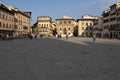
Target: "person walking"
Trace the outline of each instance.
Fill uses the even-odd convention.
[[[97,35],[93,34],[93,41],[96,41],[96,36]]]
[[[66,39],[68,39],[68,34],[66,34]]]
[[[37,39],[37,35],[35,35],[34,38]]]

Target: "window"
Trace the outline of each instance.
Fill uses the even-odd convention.
[[[65,24],[68,22],[64,21],[64,25]]]
[[[0,26],[1,28],[2,24],[0,21]]]
[[[82,30],[84,30],[84,27],[82,27]]]
[[[88,23],[85,24],[88,26]]]
[[[114,17],[109,20],[111,21],[115,21],[116,19],[116,17]]]
[[[84,25],[84,23],[81,24]]]
[[[70,30],[70,28],[67,29]]]
[[[3,19],[5,19],[5,15],[3,13]]]
[[[47,28],[49,25],[50,24],[47,24]]]
[[[13,23],[12,25],[12,29],[14,27]]]
[[[3,23],[3,27],[5,27],[5,23]]]
[[[18,26],[16,25],[15,24],[14,29],[18,29]]]
[[[62,21],[60,21],[59,24],[62,24]]]
[[[71,24],[71,21],[68,21],[69,24]]]
[[[9,24],[10,29],[11,28],[11,24]]]
[[[92,23],[90,23],[90,26],[92,26]]]
[[[0,14],[0,19],[1,17],[1,12]]]
[[[6,23],[6,28],[8,28],[8,23]]]
[[[62,30],[62,28],[59,29]]]
[[[6,21],[7,19],[7,14],[5,17]]]

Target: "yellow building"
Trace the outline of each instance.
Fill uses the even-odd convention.
[[[73,36],[75,24],[75,19],[69,18],[71,17],[64,16],[64,17],[60,19],[56,19],[56,22],[57,34],[62,36],[63,37],[67,35],[69,36]]]
[[[77,23],[78,29],[78,36],[81,36],[92,37],[93,32],[92,32],[94,21],[98,18],[96,16],[92,16],[87,14],[83,16],[82,15],[82,19],[77,19],[77,21],[78,25]]]
[[[103,29],[103,18],[102,17],[98,17],[98,19],[94,21],[93,30],[94,35],[95,34],[97,38],[103,37],[103,31],[102,33]]]
[[[5,5],[1,4],[0,5],[0,39],[2,36],[11,37],[13,36],[14,22],[14,12],[9,10]]]
[[[32,33],[35,35],[39,35],[38,26],[37,25],[37,21],[34,25],[33,23],[32,29]]]
[[[110,9],[104,11],[103,14],[103,25],[104,29],[103,32],[103,36],[106,38],[120,38],[120,2],[119,2],[115,4],[114,4],[109,7]]]
[[[28,36],[29,33],[30,35],[31,31],[30,23],[31,17],[31,12],[24,12],[20,10],[17,8],[11,6],[7,6],[9,10],[14,11],[14,16],[15,20],[13,21],[15,21],[14,28],[14,35],[16,36],[23,37]]]
[[[53,36],[56,36],[57,34],[56,22],[54,21],[52,21],[52,28],[51,28]]]
[[[38,17],[37,18],[37,23],[38,35],[42,35],[51,36],[52,34],[52,18],[49,16],[40,16]]]

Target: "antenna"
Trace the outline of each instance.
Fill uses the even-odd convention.
[[[0,0],[0,6],[2,3],[2,1]]]
[[[0,7],[2,3],[4,6],[5,4],[1,1],[3,0],[0,0]]]

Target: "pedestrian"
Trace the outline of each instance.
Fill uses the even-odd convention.
[[[42,38],[43,35],[41,33],[40,37]]]
[[[61,40],[62,35],[60,34],[59,36]]]
[[[37,39],[37,35],[36,34],[34,38]]]
[[[66,34],[66,39],[68,39],[68,34]]]
[[[57,36],[59,40],[59,33]]]
[[[93,36],[93,41],[96,41],[96,37],[94,33]]]

